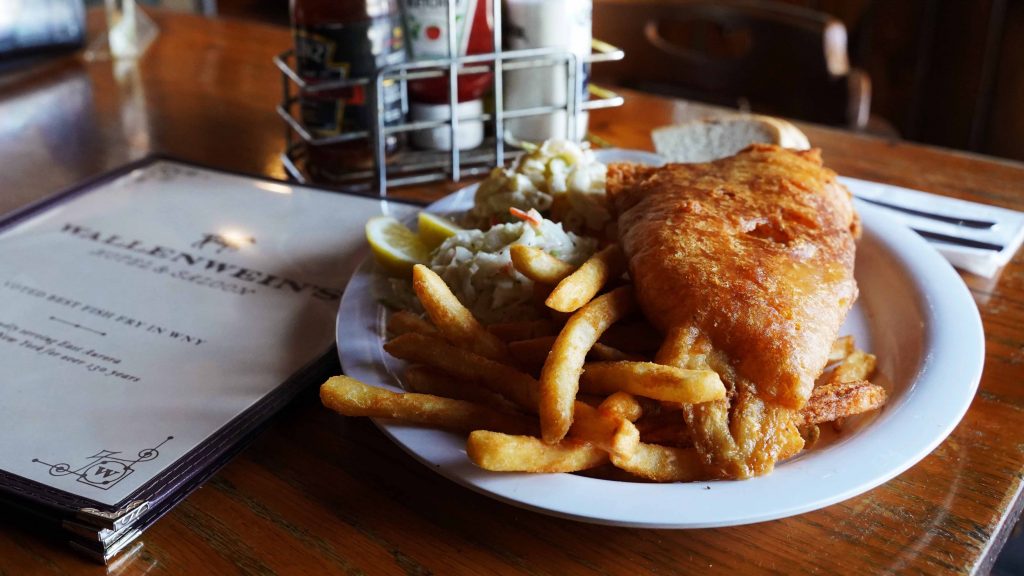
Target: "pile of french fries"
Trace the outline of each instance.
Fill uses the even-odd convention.
[[[637,312],[631,286],[623,281],[626,265],[619,247],[612,243],[577,268],[527,245],[511,247],[513,266],[542,289],[544,318],[483,326],[449,289],[444,280],[424,265],[413,268],[413,288],[428,317],[402,311],[391,314],[387,325],[393,338],[383,346],[388,353],[409,363],[402,380],[406,393],[396,393],[342,376],[330,378],[320,389],[324,405],[344,415],[385,418],[469,434],[466,449],[470,461],[487,470],[522,472],[582,472],[605,478],[663,482],[706,480],[712,477],[691,442],[683,415],[683,406],[723,399],[728,391],[716,372],[709,370],[687,370],[650,361],[663,339]],[[855,348],[852,336],[837,339],[830,357],[830,369],[821,377],[807,405],[795,417],[806,447],[814,444],[820,433],[818,425],[829,422],[838,428],[844,418],[882,406],[887,398],[884,389],[867,381],[875,369],[875,357]]]

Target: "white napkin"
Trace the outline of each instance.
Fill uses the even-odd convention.
[[[957,218],[965,218],[995,222],[994,226],[986,229],[972,228],[893,210],[886,210],[892,217],[914,229],[923,232],[951,236],[1001,246],[999,250],[959,245],[933,238],[925,237],[954,267],[988,278],[993,277],[1014,255],[1024,241],[1024,213],[905,188],[840,176],[840,180],[857,197],[874,200],[915,210]]]

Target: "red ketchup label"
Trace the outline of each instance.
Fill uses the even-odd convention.
[[[403,0],[406,30],[412,55],[415,60],[447,58],[449,46],[448,25],[448,0]],[[457,56],[487,53],[494,51],[493,36],[493,22],[491,18],[492,0],[456,0],[453,7],[455,14],[455,35]],[[410,92],[413,99],[420,102],[436,104],[448,102],[448,77],[440,77],[410,82]],[[458,100],[462,102],[482,97],[490,82],[492,74],[480,74],[460,75],[458,83]]]

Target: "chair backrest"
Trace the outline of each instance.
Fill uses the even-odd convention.
[[[842,22],[823,13],[776,2],[748,0],[594,0],[594,37],[624,48],[626,60],[594,67],[595,79],[629,87],[732,106],[746,100],[753,109],[816,122],[861,128],[867,121],[871,86],[865,74],[850,68],[847,55],[847,34]]]

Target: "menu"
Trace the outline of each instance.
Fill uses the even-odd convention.
[[[11,218],[0,226],[0,427],[0,489],[12,497],[71,511],[90,510],[107,519],[153,505],[226,450],[286,401],[280,390],[297,391],[294,377],[332,351],[336,313],[346,281],[365,254],[364,222],[381,213],[403,218],[415,211],[412,206],[214,171],[168,160],[155,158]],[[112,521],[107,529],[123,527]]]

